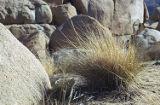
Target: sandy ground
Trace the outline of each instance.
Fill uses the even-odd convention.
[[[155,62],[147,62],[146,65],[146,67],[144,67],[143,71],[138,74],[137,79],[138,86],[142,94],[144,94],[144,98],[143,96],[142,101],[143,102],[145,101],[147,105],[160,105],[160,63],[157,65],[155,65]]]
[[[145,66],[141,72],[137,75],[136,82],[137,85],[135,85],[138,89],[139,93],[140,91],[139,95],[135,96],[133,100],[123,101],[123,102],[121,101],[117,102],[118,98],[116,101],[111,101],[110,97],[102,98],[104,99],[99,99],[92,101],[81,104],[76,104],[79,105],[160,105],[160,65],[152,65],[156,62],[147,62],[143,64],[145,65]],[[126,97],[125,94],[124,97]],[[128,94],[130,94],[129,92]]]

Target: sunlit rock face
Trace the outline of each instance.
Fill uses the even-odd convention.
[[[0,23],[2,23],[6,25],[11,24],[27,24],[25,23],[34,24],[36,23],[40,24],[44,23],[46,24],[51,23],[52,19],[52,14],[50,8],[48,4],[41,0],[0,0]]]
[[[0,73],[0,105],[42,105],[42,101],[44,97],[45,91],[51,88],[49,78],[42,65],[30,51],[16,39],[13,35],[4,25],[0,24]]]
[[[112,30],[113,34],[120,35],[128,34],[132,34],[138,30],[140,28],[134,28],[136,27],[140,26],[139,25],[144,23],[145,18],[146,18],[144,14],[146,14],[145,11],[144,0],[71,0],[73,4],[76,8],[78,12],[78,13],[88,15],[95,18],[96,19],[104,26]]]

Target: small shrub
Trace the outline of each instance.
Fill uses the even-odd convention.
[[[68,43],[72,45],[76,50],[77,48],[78,55],[72,54],[67,54],[72,58],[67,60],[69,61],[64,65],[64,70],[67,72],[75,73],[84,77],[88,80],[88,85],[91,86],[90,89],[103,89],[112,90],[116,89],[120,86],[127,86],[133,79],[140,69],[136,58],[135,51],[134,47],[130,46],[127,48],[124,47],[125,45],[119,41],[116,41],[116,39],[110,35],[107,34],[103,35],[96,35],[92,34],[87,36],[86,37],[85,39],[79,36],[76,36],[77,42],[77,44],[70,42]]]

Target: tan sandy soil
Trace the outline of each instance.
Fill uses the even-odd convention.
[[[76,104],[79,105],[160,105],[160,65],[152,65],[156,62],[147,62],[143,64],[144,66],[143,70],[137,75],[136,82],[136,87],[138,87],[139,95],[138,95],[132,100],[133,99],[126,101],[128,102],[122,101],[124,102],[120,101],[118,102],[119,99],[111,99],[114,97],[107,97],[103,99],[99,99],[95,101],[83,103],[84,104]],[[128,93],[128,97],[129,95],[131,93]],[[111,95],[114,96],[114,93]],[[126,95],[123,96],[126,97]],[[122,95],[121,97],[123,97]]]

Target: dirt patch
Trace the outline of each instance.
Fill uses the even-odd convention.
[[[155,62],[145,62],[144,65],[145,66],[142,71],[138,74],[134,84],[138,92],[137,96],[135,96],[134,91],[135,90],[128,92],[124,92],[124,91],[120,93],[121,92],[113,92],[109,95],[105,97],[101,98],[97,98],[97,100],[93,100],[82,104],[80,105],[159,105],[160,103],[160,101],[157,99],[160,99],[160,65],[155,65],[154,66]]]

